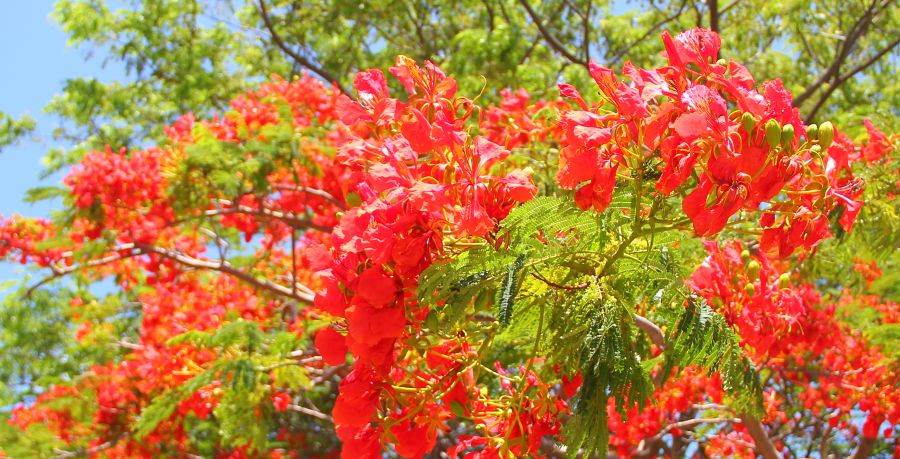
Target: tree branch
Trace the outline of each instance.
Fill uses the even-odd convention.
[[[820,97],[816,104],[804,118],[808,122],[812,120],[833,92],[839,88],[848,80],[857,74],[863,71],[875,63],[900,44],[900,39],[895,39],[892,43],[865,61],[844,74],[836,78],[826,91]]]
[[[127,432],[118,435],[112,439],[104,443],[90,448],[73,451],[68,451],[56,450],[59,454],[50,458],[51,459],[63,459],[81,457],[86,457],[107,449],[115,445],[123,438],[129,435]]]
[[[309,415],[318,419],[328,422],[333,422],[333,418],[325,413],[301,406],[302,405],[290,404],[287,409]]]
[[[519,2],[525,9],[532,21],[536,26],[543,37],[548,43],[550,47],[562,55],[572,63],[580,65],[586,68],[588,67],[588,62],[579,58],[566,49],[564,45],[547,29],[540,19],[535,11],[527,0],[519,0]]]
[[[223,200],[219,200],[220,203],[228,207],[221,209],[210,209],[203,214],[207,216],[212,216],[237,213],[241,213],[270,218],[280,221],[292,228],[300,230],[305,229],[312,229],[325,232],[330,232],[332,228],[315,224],[307,219],[297,217],[295,214],[275,210],[264,207],[253,207],[241,205],[234,205],[231,201]]]
[[[782,456],[778,453],[775,447],[764,428],[759,420],[752,416],[744,414],[739,417],[746,428],[748,432],[755,442],[755,446],[757,453],[761,455],[764,459],[781,459]]]
[[[653,343],[663,350],[666,348],[664,334],[658,326],[646,318],[637,314],[633,314],[635,325],[646,333],[651,341]]]
[[[65,276],[81,269],[102,266],[117,261],[140,255],[140,252],[110,255],[99,259],[91,260],[81,264],[62,267],[51,265],[52,275],[41,280],[27,290],[25,294],[25,298],[30,298],[35,291],[42,286],[58,278]],[[132,250],[136,247],[132,244],[125,244],[117,247],[112,251],[121,251]]]
[[[180,252],[144,244],[138,243],[134,245],[144,253],[155,254],[188,267],[216,271],[229,275],[255,287],[263,289],[281,296],[308,303],[312,303],[315,296],[314,292],[304,285],[296,283],[296,292],[291,288],[263,279],[258,278],[249,273],[237,269],[225,260],[215,261],[195,258]]]
[[[655,456],[663,437],[671,430],[676,429],[688,429],[703,424],[732,423],[742,421],[738,418],[732,418],[718,417],[716,418],[695,418],[672,423],[666,426],[658,433],[653,437],[640,441],[644,446],[640,448],[634,453],[634,457],[643,458],[655,457]]]
[[[318,66],[286,45],[282,39],[277,33],[272,23],[264,0],[259,0],[257,9],[265,25],[277,47],[280,49],[300,65],[308,69],[330,83],[334,84],[343,94],[349,94],[347,90],[341,85],[340,80],[333,75],[328,71]]]
[[[710,30],[718,33],[720,30],[720,13],[719,9],[718,0],[707,0],[707,4],[709,9],[710,23]]]
[[[303,186],[283,185],[273,185],[273,188],[282,191],[300,192],[323,198],[331,202],[341,209],[346,210],[347,208],[345,203],[339,200],[329,193],[323,190]]]
[[[865,459],[869,457],[874,449],[877,442],[877,438],[870,437],[864,436],[860,441],[857,447],[854,451],[850,457],[850,459]]]
[[[794,105],[798,107],[802,104],[818,91],[821,86],[838,74],[841,66],[849,54],[850,50],[855,46],[858,40],[865,32],[875,12],[875,8],[878,4],[878,0],[874,0],[872,3],[854,24],[838,49],[830,66],[801,94],[794,99]]]
[[[616,54],[608,61],[611,63],[617,62],[621,59],[635,46],[645,41],[650,36],[663,26],[668,23],[678,18],[682,15],[684,9],[687,5],[687,0],[684,0],[681,4],[677,11],[673,14],[656,23],[651,27],[640,37],[625,47],[616,52]]]

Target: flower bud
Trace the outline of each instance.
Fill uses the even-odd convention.
[[[744,292],[749,296],[754,296],[755,292],[755,287],[753,283],[748,283],[744,285]]]
[[[781,144],[785,149],[789,148],[793,140],[795,132],[793,125],[787,124],[782,127],[780,139],[781,140]]]
[[[746,263],[750,261],[751,255],[749,251],[750,250],[744,249],[741,253],[741,258],[744,263]]]
[[[806,128],[807,138],[809,140],[816,140],[818,137],[818,126],[815,124],[811,124]]]
[[[778,123],[778,122],[771,118],[765,125],[765,134],[767,143],[769,147],[773,149],[778,146],[781,140],[781,128]]]
[[[745,112],[741,119],[741,123],[744,128],[749,134],[757,122],[756,121],[752,114]]]
[[[759,262],[755,260],[751,260],[747,265],[746,269],[746,273],[748,277],[751,281],[755,281],[758,279],[760,271],[760,266]]]
[[[790,276],[788,273],[785,273],[781,274],[778,280],[778,286],[781,288],[785,288],[789,286],[790,284]]]
[[[834,125],[830,122],[826,121],[819,126],[818,132],[818,136],[819,142],[823,149],[827,149],[831,144],[833,140],[835,132],[834,131]]]
[[[819,145],[812,145],[809,150],[812,155],[816,158],[821,160],[822,158],[822,147]]]

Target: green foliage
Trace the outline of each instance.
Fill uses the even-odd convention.
[[[152,403],[143,410],[136,424],[134,433],[137,438],[142,438],[151,433],[159,423],[171,416],[180,403],[199,390],[217,382],[221,383],[222,395],[213,413],[217,420],[219,441],[226,445],[235,446],[248,445],[253,449],[264,449],[270,440],[266,437],[271,429],[255,414],[255,410],[247,407],[259,407],[269,392],[266,386],[272,384],[270,373],[279,386],[297,391],[306,390],[311,384],[302,366],[290,358],[290,353],[301,346],[300,340],[292,333],[264,331],[256,321],[235,320],[210,331],[193,330],[171,339],[167,344],[171,346],[190,345],[217,350],[218,359],[184,383],[154,398]]]
[[[495,310],[501,331],[489,337],[494,351],[492,358],[528,360],[535,349],[552,349],[546,363],[581,373],[584,381],[575,401],[574,416],[567,422],[565,435],[570,451],[605,455],[608,438],[606,405],[611,396],[622,417],[630,406],[642,407],[655,388],[649,372],[660,359],[651,359],[649,339],[635,327],[633,305],[657,305],[656,316],[676,323],[670,333],[660,383],[676,369],[694,365],[721,374],[726,389],[734,398],[734,407],[741,412],[759,413],[761,409],[761,385],[756,371],[740,347],[739,339],[721,317],[704,305],[693,305],[681,312],[662,307],[684,298],[685,261],[681,252],[696,252],[695,244],[679,249],[684,236],[679,231],[666,227],[632,228],[632,220],[620,212],[593,213],[581,211],[567,198],[541,196],[513,210],[500,224],[498,247],[484,246],[460,253],[449,262],[435,264],[420,276],[419,300],[433,305],[445,332],[449,335],[466,326],[472,334],[471,318]],[[615,195],[611,207],[630,210],[635,207],[634,196],[622,190]],[[646,197],[643,205],[654,205]]]
[[[447,263],[438,263],[426,270],[421,277],[418,291],[421,301],[442,305],[441,310],[449,319],[447,323],[450,327],[461,323],[467,314],[475,313],[474,305],[483,305],[492,298],[484,296],[486,292],[497,292],[498,307],[501,315],[510,320],[516,290],[524,283],[533,284],[536,280],[527,276],[532,270],[545,267],[560,268],[573,277],[581,277],[592,273],[599,255],[589,249],[600,245],[604,239],[600,229],[597,215],[579,211],[568,199],[542,196],[514,209],[500,225],[509,241],[507,248],[498,250],[491,247],[483,247],[463,252]],[[541,294],[529,289],[529,296]]]
[[[895,58],[890,52],[900,15],[886,0],[875,2],[825,0],[812,6],[801,0],[770,1],[756,0],[719,5],[715,12],[708,3],[638,1],[634,3],[584,0],[519,0],[396,2],[381,0],[361,3],[341,0],[301,3],[284,0],[265,0],[265,17],[257,0],[166,2],[152,1],[58,0],[52,16],[69,37],[69,45],[83,49],[88,57],[124,63],[127,77],[121,81],[102,81],[96,78],[70,78],[46,109],[61,120],[54,133],[70,147],[50,151],[45,162],[49,172],[77,160],[86,152],[108,144],[115,148],[162,140],[162,128],[184,113],[203,115],[226,108],[231,95],[273,74],[289,77],[306,71],[347,88],[358,70],[390,67],[398,54],[421,60],[429,59],[460,78],[460,92],[473,97],[487,87],[485,98],[496,98],[500,89],[524,87],[540,98],[557,95],[551,81],[566,80],[581,88],[589,99],[596,93],[584,64],[590,59],[614,68],[629,60],[638,66],[661,64],[662,43],[655,38],[663,29],[675,32],[699,26],[718,29],[724,46],[722,53],[746,64],[759,81],[780,77],[798,97],[807,92],[800,106],[804,113],[816,112],[816,119],[832,118],[857,133],[860,118],[877,114],[889,121],[900,97]],[[838,75],[821,80],[837,60]],[[535,11],[535,18],[522,6],[526,2]],[[8,136],[0,128],[0,147]],[[840,85],[821,83],[840,78]],[[395,90],[403,91],[395,80],[391,82]],[[16,138],[24,132],[14,128]]]
[[[635,405],[642,407],[653,392],[654,388],[647,369],[643,366],[636,348],[632,315],[627,306],[612,298],[597,298],[592,295],[585,295],[578,299],[589,301],[595,305],[586,334],[581,341],[578,365],[584,380],[576,398],[574,410],[575,416],[566,426],[565,434],[572,458],[582,449],[587,457],[597,454],[601,457],[606,455],[609,436],[607,421],[607,404],[610,397],[614,398],[616,407],[622,417],[628,408]]]
[[[74,354],[78,346],[73,337],[67,305],[64,299],[72,297],[70,291],[60,291],[53,293],[37,290],[29,299],[24,296],[26,290],[22,288],[7,296],[0,306],[0,352],[4,362],[0,367],[0,406],[6,406],[21,401],[23,397],[37,395],[55,382],[68,380],[79,373],[79,359],[61,359],[62,356]]]
[[[135,333],[131,309],[116,295],[107,296],[100,301],[92,300],[90,293],[67,288],[29,291],[28,287],[23,286],[9,292],[0,305],[0,404],[2,411],[42,393],[54,384],[72,381],[91,365],[113,361],[121,357],[125,349],[112,344],[119,340],[132,338]],[[90,339],[80,342],[75,339],[75,329],[85,323],[93,326]],[[79,307],[78,321],[73,316],[68,305],[76,295],[90,301]]]
[[[501,325],[508,325],[512,315],[514,302],[517,292],[517,288],[521,281],[517,276],[524,264],[526,257],[524,254],[520,254],[513,263],[509,265],[503,278],[500,288],[497,293],[497,298],[496,300],[499,318]]]
[[[735,397],[733,405],[739,412],[759,416],[763,414],[762,401],[762,385],[755,367],[740,347],[740,339],[722,317],[700,300],[690,298],[680,318],[667,337],[667,347],[661,373],[662,379],[667,379],[675,367],[697,366],[707,370],[710,374],[717,373],[721,375],[724,389]]]
[[[14,144],[34,130],[37,124],[33,118],[26,116],[16,119],[1,111],[0,112],[0,152],[3,148]]]

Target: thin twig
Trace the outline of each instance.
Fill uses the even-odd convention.
[[[299,64],[315,73],[328,82],[335,85],[343,94],[349,94],[337,78],[328,71],[316,65],[312,62],[287,46],[275,30],[268,13],[264,0],[258,0],[258,12],[277,47],[279,48]]]
[[[588,67],[588,62],[579,58],[566,49],[564,45],[545,27],[538,15],[527,0],[519,0],[519,2],[525,9],[532,21],[538,29],[541,34],[548,43],[552,49],[558,52],[571,62],[582,66],[586,68]]]
[[[249,273],[237,269],[225,260],[214,261],[196,258],[180,252],[144,244],[135,244],[144,253],[151,253],[176,262],[187,267],[217,271],[234,277],[251,285],[288,298],[312,304],[315,294],[311,289],[301,284],[296,284],[297,293],[293,293],[293,288],[284,286],[265,279],[261,279]]]
[[[106,442],[90,448],[73,451],[68,451],[56,450],[59,454],[50,458],[51,459],[61,459],[81,457],[86,457],[107,449],[115,445],[123,438],[129,435],[127,432],[121,434]]]
[[[547,285],[554,288],[570,291],[580,290],[588,287],[591,284],[587,281],[580,284],[573,286],[564,285],[553,282],[547,279],[536,271],[530,274],[537,279],[543,282]]]
[[[666,348],[665,338],[661,328],[648,319],[637,314],[633,314],[633,319],[636,326],[645,332],[653,343],[663,350]]]

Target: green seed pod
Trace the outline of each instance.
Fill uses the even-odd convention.
[[[807,131],[807,139],[810,140],[817,140],[818,138],[818,126],[815,124],[810,124],[807,128],[806,133]]]
[[[766,140],[770,148],[774,149],[780,144],[781,138],[781,128],[778,123],[778,122],[771,118],[765,125],[765,130]]]
[[[794,127],[790,124],[787,124],[782,127],[781,136],[780,141],[781,139],[781,144],[785,149],[789,148],[794,137],[795,131]]]
[[[718,65],[722,65],[723,66],[727,65],[727,61],[724,59],[721,58],[716,61],[716,62]]]
[[[744,263],[746,263],[750,261],[751,255],[749,251],[750,250],[744,249],[741,253],[741,258]]]
[[[756,121],[752,114],[745,112],[742,117],[741,121],[742,126],[749,134],[757,122]]]
[[[819,142],[823,149],[827,149],[831,144],[833,140],[834,136],[834,125],[830,122],[826,121],[819,126],[818,132],[818,136]]]
[[[785,288],[789,286],[790,284],[790,275],[787,273],[782,273],[778,280],[778,286],[781,288]]]
[[[752,260],[747,264],[746,271],[747,275],[751,282],[757,280],[759,276],[760,270],[760,264],[756,260]]]
[[[752,297],[755,293],[755,287],[753,283],[746,283],[744,287],[744,291],[747,295]]]

